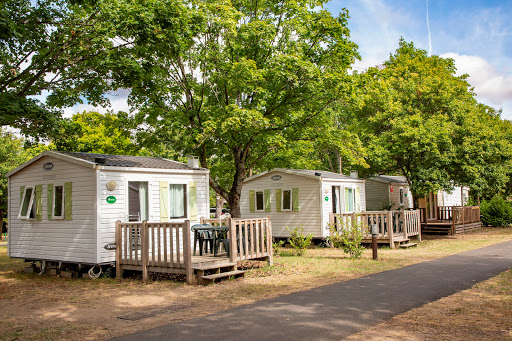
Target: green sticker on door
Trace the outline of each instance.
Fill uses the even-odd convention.
[[[108,196],[106,199],[107,203],[112,204],[116,202],[116,197],[112,196]]]
[[[329,199],[329,197],[327,196],[325,196],[325,201],[328,201]]]

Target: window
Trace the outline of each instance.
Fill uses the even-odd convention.
[[[292,191],[290,190],[283,190],[282,199],[282,210],[291,210],[292,208]]]
[[[400,205],[403,205],[404,201],[404,190],[402,189],[400,189]]]
[[[128,200],[129,210],[128,219],[130,222],[135,221],[144,221],[149,219],[148,210],[148,182],[142,182],[128,181]]]
[[[53,218],[56,219],[63,219],[64,217],[64,186],[60,185],[56,185],[54,189],[53,204]]]
[[[169,218],[183,218],[187,217],[186,192],[186,185],[182,184],[169,184],[169,208],[170,206]]]
[[[353,188],[345,188],[345,212],[353,212],[354,210],[354,192]]]
[[[256,211],[263,211],[264,209],[264,193],[262,192],[256,192]]]
[[[35,192],[33,187],[26,187],[23,192],[22,197],[19,215],[19,218],[24,219],[34,219],[35,217],[35,210],[36,208],[34,204],[34,196]]]

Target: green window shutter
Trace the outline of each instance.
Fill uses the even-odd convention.
[[[293,188],[292,191],[292,210],[297,212],[300,211],[299,194],[299,188]]]
[[[35,218],[37,221],[41,221],[42,219],[42,185],[36,185],[35,188],[35,207],[36,209],[35,214]]]
[[[277,212],[281,212],[282,210],[281,206],[282,202],[282,189],[276,189],[276,210]]]
[[[356,212],[360,212],[360,188],[358,187],[356,187],[355,202],[355,210]]]
[[[265,212],[271,212],[271,193],[270,189],[265,189],[264,192],[264,198]]]
[[[49,221],[53,219],[53,184],[48,184],[47,187],[47,216]]]
[[[169,193],[168,182],[164,181],[161,181],[159,186],[160,188],[160,218],[161,222],[167,222],[169,218]]]
[[[196,182],[190,182],[189,185],[189,216],[190,220],[197,220],[197,193]]]
[[[249,209],[251,213],[254,213],[255,211],[255,194],[254,190],[249,190]]]
[[[64,219],[67,220],[72,220],[72,182],[65,182],[64,187]]]

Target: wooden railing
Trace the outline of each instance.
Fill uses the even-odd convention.
[[[116,222],[116,276],[120,279],[123,269],[141,269],[144,281],[148,281],[148,271],[155,271],[166,272],[167,269],[172,268],[174,272],[186,274],[188,284],[192,281],[190,226],[190,220],[182,223],[149,223],[145,222],[131,223],[126,223]]]
[[[272,245],[272,232],[270,219],[269,217],[261,219],[239,219],[229,218],[229,222],[230,256],[231,261],[240,260],[261,259],[265,258],[271,266],[273,262]]]
[[[453,206],[438,206],[437,210],[438,218],[439,221],[451,221],[453,216]]]
[[[121,278],[123,270],[138,270],[142,272],[144,282],[148,280],[149,271],[186,274],[187,283],[194,283],[193,273],[191,232],[190,221],[188,220],[182,223],[150,223],[146,222],[128,223],[116,222],[116,278]],[[270,218],[256,219],[238,219],[228,218],[224,220],[214,219],[201,219],[201,223],[216,226],[225,225],[229,226],[228,236],[229,242],[229,257],[231,262],[236,262],[241,260],[266,259],[271,265],[273,261],[272,248],[272,234]]]
[[[272,235],[270,218],[265,218],[247,219],[226,217],[228,218],[201,218],[201,224],[209,224],[213,226],[228,226],[229,230],[228,234],[230,254],[230,261],[234,261],[255,259],[261,259],[265,258],[271,265],[273,261],[272,248]],[[234,250],[237,252],[230,252]]]
[[[357,213],[330,213],[330,226],[338,231],[346,226],[358,226],[361,230],[363,238],[367,240],[372,238],[371,229],[371,225],[377,225],[377,240],[387,240],[391,248],[395,248],[394,241],[399,237],[404,237],[404,239],[414,236],[418,236],[419,241],[421,238],[421,233],[420,210],[412,211],[368,211]]]
[[[476,222],[480,222],[480,206],[453,206],[453,222],[455,226],[461,224],[463,225],[468,223],[471,224]]]

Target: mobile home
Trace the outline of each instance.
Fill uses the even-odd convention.
[[[404,176],[398,176],[380,175],[366,179],[365,185],[367,210],[371,211],[388,210],[411,209],[414,207],[413,198],[409,188],[408,182]]]
[[[305,233],[313,233],[314,238],[320,239],[329,236],[329,216],[330,212],[339,213],[357,212],[365,210],[365,180],[348,176],[342,174],[315,170],[301,170],[276,168],[247,178],[244,182],[241,198],[241,212],[242,218],[252,218],[264,215],[269,216],[272,222],[272,232],[274,237],[280,238],[289,237],[290,233],[287,228],[303,227]]]
[[[69,152],[46,151],[7,174],[9,187],[8,212],[8,256],[28,260],[62,262],[95,265],[115,262],[115,249],[109,246],[115,242],[115,221],[130,222],[144,221],[157,222],[183,222],[189,219],[192,224],[209,215],[209,171],[198,167],[193,161],[186,164],[162,158],[112,155]]]

